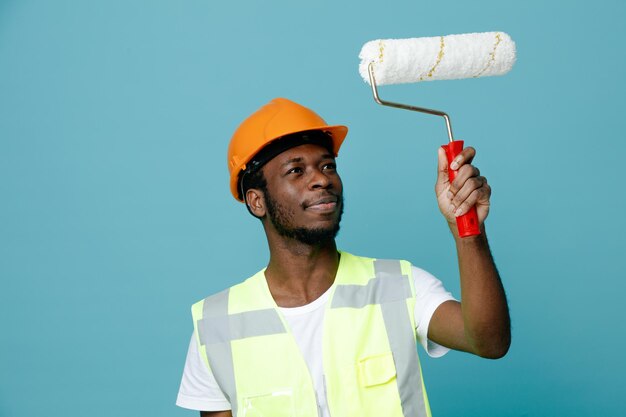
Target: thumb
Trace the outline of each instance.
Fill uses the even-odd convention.
[[[438,150],[438,159],[437,182],[437,186],[446,186],[449,182],[447,157],[443,148],[439,147]]]

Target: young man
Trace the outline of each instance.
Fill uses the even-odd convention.
[[[456,243],[460,273],[462,302],[455,301],[435,277],[405,261],[365,258],[338,251],[335,242],[343,210],[343,186],[334,161],[348,129],[344,126],[330,126],[313,111],[286,99],[275,99],[245,120],[231,139],[228,158],[231,192],[236,199],[245,203],[249,212],[262,221],[271,254],[267,267],[243,282],[193,305],[194,330],[177,402],[179,406],[201,411],[202,416],[278,417],[287,416],[379,417],[384,416],[431,416],[415,345],[419,340],[430,356],[441,356],[451,348],[490,358],[503,357],[510,345],[509,317],[505,294],[486,240],[484,222],[489,210],[490,186],[471,163],[476,151],[467,147],[450,165],[458,174],[450,184],[446,157],[440,148],[436,192],[438,203]],[[459,238],[455,218],[476,206],[481,235]]]

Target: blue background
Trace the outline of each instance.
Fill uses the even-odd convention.
[[[504,360],[490,361],[456,352],[434,361],[421,354],[434,416],[622,416],[626,411],[624,388],[626,327],[623,321],[625,201],[621,185],[626,141],[623,133],[626,3],[619,1],[394,1],[388,2],[332,1],[0,1],[0,10],[0,416],[126,416],[196,416],[174,405],[192,325],[188,307],[202,297],[231,285],[262,267],[268,256],[262,227],[229,195],[225,153],[229,138],[242,119],[275,96],[286,96],[318,111],[329,123],[348,124],[351,130],[338,160],[346,191],[346,210],[338,243],[344,250],[368,256],[405,258],[435,274],[458,296],[459,290],[453,242],[436,206],[433,190],[437,146],[447,141],[441,118],[377,106],[357,72],[358,52],[367,40],[503,30],[517,42],[518,63],[506,77],[382,87],[382,97],[450,112],[457,137],[478,148],[477,164],[493,186],[492,209],[487,225],[492,248],[509,296],[513,325],[513,346]]]

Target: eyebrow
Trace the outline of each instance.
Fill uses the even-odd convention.
[[[283,167],[288,165],[292,163],[297,163],[302,162],[303,158],[301,157],[296,157],[288,160],[282,164],[280,165]]]

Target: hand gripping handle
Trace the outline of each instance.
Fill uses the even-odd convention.
[[[479,223],[475,206],[473,206],[469,211],[461,216],[456,217],[457,226],[460,237],[466,237],[480,235]],[[445,151],[448,163],[448,174],[450,183],[455,179],[457,171],[451,170],[450,165],[454,158],[462,151],[464,142],[461,140],[455,140],[457,141],[452,141],[442,147]]]

